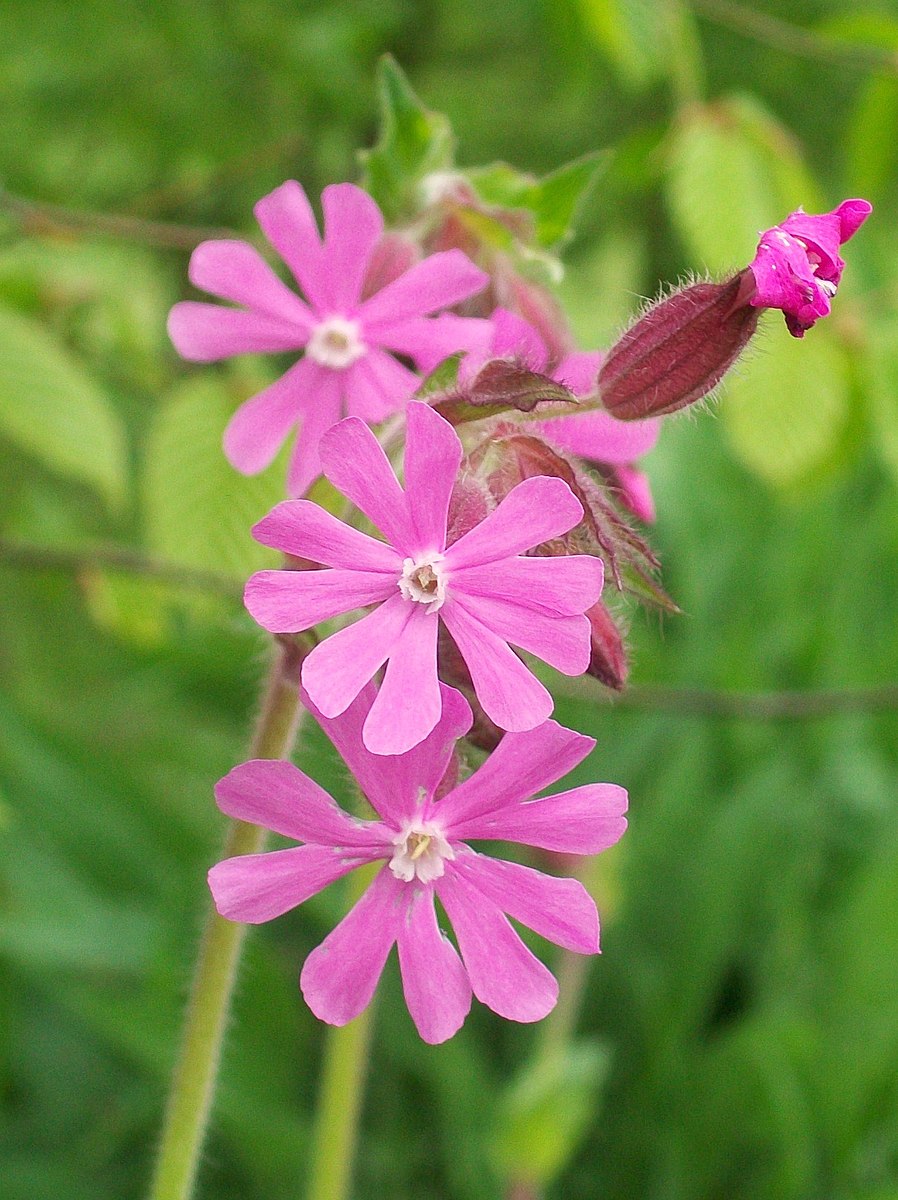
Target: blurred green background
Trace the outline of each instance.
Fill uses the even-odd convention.
[[[451,117],[463,166],[503,159],[538,175],[597,147],[615,151],[583,209],[562,292],[585,347],[606,344],[662,280],[745,265],[759,231],[798,205],[820,212],[864,194],[877,209],[854,243],[834,316],[797,344],[768,315],[764,335],[711,413],[670,421],[647,464],[660,514],[651,535],[682,616],[632,613],[633,701],[615,707],[589,688],[559,699],[559,719],[596,736],[599,747],[576,778],[619,781],[631,790],[631,831],[600,869],[605,955],[589,965],[577,1069],[535,1100],[517,1077],[539,1031],[504,1023],[478,1006],[456,1039],[435,1049],[417,1041],[391,964],[381,988],[355,1195],[493,1200],[533,1162],[544,1163],[548,1195],[576,1200],[898,1200],[898,723],[893,692],[860,699],[850,690],[898,682],[898,240],[898,6],[893,2],[674,0],[364,0],[343,4],[262,0],[7,0],[0,8],[0,556],[0,1098],[0,1190],[5,1200],[124,1200],[144,1194],[221,825],[210,785],[243,755],[267,646],[239,602],[242,578],[265,559],[247,529],[280,496],[283,463],[255,481],[231,473],[218,449],[228,414],[277,368],[261,359],[201,369],[178,362],[164,334],[166,310],[186,289],[188,226],[252,230],[252,202],[289,176],[310,190],[358,174],[355,152],[377,137],[376,60],[391,50],[426,103]],[[298,965],[342,912],[338,887],[250,937],[199,1194],[212,1200],[283,1200],[302,1194],[322,1030],[297,996]],[[742,692],[826,689],[831,712],[785,716],[773,704],[739,716],[705,695],[702,713],[645,685]],[[339,795],[344,781],[319,735],[305,734],[298,760]],[[80,224],[32,202],[87,212]]]

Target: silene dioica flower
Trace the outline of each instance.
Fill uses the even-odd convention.
[[[778,308],[782,310],[790,333],[799,339],[822,317],[828,316],[845,264],[838,252],[840,246],[852,237],[872,212],[872,206],[863,199],[844,200],[834,211],[820,215],[806,214],[800,207],[780,224],[762,234],[755,257],[749,267],[755,286],[750,302],[753,306]]]
[[[599,951],[599,919],[594,902],[578,880],[551,876],[517,863],[495,859],[472,849],[468,840],[500,840],[575,855],[594,854],[617,842],[625,828],[626,790],[599,782],[535,800],[531,798],[581,762],[595,742],[550,720],[527,732],[508,733],[483,765],[466,780],[442,794],[437,792],[453,759],[455,741],[471,728],[471,710],[460,694],[444,685],[439,719],[427,737],[411,752],[391,758],[370,753],[362,739],[376,691],[368,684],[338,718],[325,718],[305,696],[304,700],[352,772],[378,820],[353,818],[297,767],[280,760],[252,760],[233,769],[215,788],[220,809],[233,818],[260,824],[304,844],[297,847],[229,859],[211,868],[209,881],[217,909],[226,919],[262,923],[291,909],[359,866],[379,861],[384,864],[360,900],[306,960],[299,979],[306,1002],[320,1020],[343,1026],[369,1004],[392,946],[396,943],[406,1004],[423,1040],[439,1044],[456,1033],[469,1011],[472,994],[502,1017],[523,1022],[540,1020],[555,1006],[558,983],[512,928],[510,917],[568,950],[590,955]],[[458,950],[440,930],[433,899],[438,898],[454,930]]]
[[[248,475],[266,468],[294,427],[300,429],[289,467],[288,492],[301,496],[320,473],[317,449],[321,434],[347,413],[373,423],[402,408],[419,384],[419,377],[395,356],[407,356],[426,372],[451,353],[481,346],[490,331],[486,321],[447,314],[430,317],[483,289],[489,278],[459,250],[447,250],[415,263],[371,295],[364,295],[366,279],[384,232],[383,216],[373,198],[350,182],[329,186],[322,192],[325,232],[321,239],[312,208],[300,183],[289,180],[258,202],[254,211],[265,236],[293,273],[305,300],[285,285],[252,246],[236,239],[201,242],[190,258],[190,282],[239,308],[189,301],[176,304],[169,317],[169,335],[182,357],[203,363],[245,353],[304,351],[303,356],[278,380],[239,408],[225,432],[224,451],[234,467]]]
[[[382,685],[366,717],[363,735],[366,748],[378,754],[397,754],[409,750],[430,733],[440,717],[442,701],[437,671],[437,637],[443,623],[469,669],[475,693],[486,714],[503,730],[528,730],[542,723],[554,709],[551,695],[510,647],[530,652],[567,675],[581,675],[590,663],[590,622],[584,614],[598,599],[603,585],[603,561],[586,553],[557,557],[523,557],[524,552],[567,532],[581,520],[584,508],[561,478],[534,477],[520,483],[478,524],[447,546],[447,523],[450,501],[463,456],[461,442],[449,423],[427,405],[416,401],[408,405],[404,490],[400,485],[379,442],[363,422],[350,416],[323,436],[319,449],[325,475],[386,537],[383,542],[348,526],[309,500],[284,501],[253,528],[259,542],[328,569],[258,571],[248,582],[244,599],[252,616],[273,633],[297,633],[364,606],[378,605],[372,612],[321,641],[302,663],[302,682],[313,703],[327,717],[339,716],[386,662]]]

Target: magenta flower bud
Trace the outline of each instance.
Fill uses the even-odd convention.
[[[658,302],[630,327],[606,355],[598,372],[598,385],[604,408],[619,420],[629,421],[676,412],[706,395],[720,380],[739,355],[756,330],[759,314],[750,302],[755,290],[755,278],[748,268],[724,283],[703,282],[689,286]]]
[[[838,252],[839,246],[850,239],[871,213],[873,207],[863,199],[848,199],[831,212],[820,215],[805,214],[800,208],[761,236],[755,257],[749,267],[755,283],[755,291],[748,302],[755,307],[772,307],[781,309],[790,333],[800,339],[821,317],[828,316],[845,264]]]

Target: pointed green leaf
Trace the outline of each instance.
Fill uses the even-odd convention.
[[[364,169],[363,184],[380,206],[389,223],[412,217],[421,206],[418,190],[422,180],[430,173],[451,170],[454,158],[454,139],[449,121],[444,115],[432,112],[422,105],[396,61],[389,55],[380,60],[379,85],[381,109],[381,134],[374,148],[361,154]]]
[[[732,446],[748,467],[771,484],[784,487],[799,483],[819,468],[834,454],[849,414],[849,374],[844,349],[826,324],[813,329],[802,339],[793,339],[778,314],[769,314],[757,351],[744,359],[738,370],[729,377],[721,403],[721,417]]]
[[[574,232],[573,223],[579,208],[609,160],[609,152],[597,151],[572,161],[539,179],[501,163],[469,172],[469,177],[484,203],[505,207],[527,209],[533,214],[536,243],[544,248],[553,248],[569,239]]]
[[[493,1155],[499,1169],[506,1178],[544,1186],[557,1176],[569,1160],[594,1112],[596,1098],[607,1069],[607,1056],[599,1046],[582,1040],[549,1059],[543,1059],[525,1068],[500,1102],[498,1127],[493,1140]]]
[[[260,546],[251,538],[250,527],[285,496],[283,461],[277,462],[260,476],[245,477],[236,472],[225,459],[221,444],[223,431],[235,407],[223,377],[207,373],[178,385],[157,413],[148,439],[143,492],[148,547],[166,561],[233,575],[239,579],[259,568],[276,564],[271,551]]]
[[[76,359],[41,325],[8,309],[0,308],[0,434],[44,463],[49,469],[93,487],[111,507],[121,506],[126,493],[127,453],[123,427],[107,396]]]

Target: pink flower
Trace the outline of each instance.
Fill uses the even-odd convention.
[[[513,930],[509,916],[560,946],[585,954],[599,952],[599,922],[594,902],[579,882],[480,854],[467,845],[469,839],[506,840],[568,854],[593,854],[615,843],[625,830],[626,790],[612,784],[590,784],[537,800],[530,797],[575,767],[593,747],[594,741],[549,721],[528,732],[508,733],[480,770],[439,799],[434,796],[451,759],[456,738],[469,730],[472,713],[459,693],[445,687],[441,718],[428,737],[409,753],[395,757],[374,756],[365,748],[361,734],[375,688],[366,687],[338,719],[316,718],[354,774],[379,820],[352,818],[299,769],[286,761],[254,760],[234,768],[215,788],[219,807],[231,817],[263,825],[303,843],[297,847],[224,860],[209,871],[209,882],[219,914],[231,920],[257,924],[283,914],[362,864],[383,861],[384,865],[358,903],[304,962],[300,982],[306,1002],[319,1019],[342,1026],[368,1006],[392,947],[396,943],[406,1004],[422,1038],[429,1043],[443,1042],[461,1028],[473,995],[504,1018],[522,1022],[538,1021],[554,1007],[558,982]],[[459,951],[439,929],[433,898],[437,896],[454,930]]]
[[[418,262],[366,299],[360,299],[367,272],[383,235],[383,218],[375,202],[362,190],[349,183],[327,186],[322,195],[326,234],[321,240],[312,208],[300,184],[290,180],[259,201],[254,210],[260,225],[299,283],[306,301],[286,286],[249,243],[235,240],[207,241],[198,246],[191,257],[190,278],[195,286],[242,307],[234,308],[189,301],[175,304],[169,317],[169,333],[178,352],[187,359],[206,362],[249,352],[284,352],[304,350],[304,354],[280,379],[241,406],[225,431],[224,450],[231,464],[248,475],[266,468],[295,425],[301,426],[289,470],[289,492],[303,494],[320,472],[317,448],[321,434],[347,412],[374,422],[401,408],[419,385],[418,377],[395,358],[396,353],[411,357],[422,370],[429,370],[447,355],[482,344],[487,323],[446,314],[432,319],[426,315],[457,303],[480,290],[489,280],[460,250],[447,251]]]
[[[263,627],[274,633],[297,633],[365,605],[379,605],[371,613],[320,642],[304,661],[301,679],[313,702],[327,718],[343,712],[385,662],[384,681],[364,725],[365,746],[377,754],[399,754],[416,745],[435,727],[441,712],[441,697],[437,674],[437,633],[442,620],[470,670],[475,692],[486,713],[504,730],[526,730],[542,723],[553,710],[552,697],[509,646],[510,642],[571,676],[584,672],[589,664],[590,626],[584,614],[602,592],[602,561],[586,554],[566,557],[521,557],[521,553],[568,531],[582,519],[582,506],[562,479],[538,477],[519,483],[483,521],[447,547],[447,514],[463,448],[451,426],[426,404],[409,404],[404,491],[372,432],[358,418],[348,417],[322,437],[320,452],[325,474],[386,537],[386,544],[349,527],[310,501],[287,501],[275,507],[252,531],[258,542],[330,568],[316,571],[263,570],[248,580],[245,599],[249,611]]]
[[[587,460],[609,466],[626,504],[641,520],[654,521],[654,507],[647,478],[631,463],[656,445],[661,423],[658,418],[624,422],[597,408],[583,413],[556,417],[529,424],[528,428],[559,448]],[[488,354],[470,353],[463,362],[464,372],[471,373],[489,357],[516,357],[534,372],[546,373],[549,363],[548,351],[536,329],[521,317],[504,309],[496,309],[492,318],[494,333]],[[574,352],[565,356],[548,372],[551,378],[565,385],[577,398],[597,393],[596,377],[603,358],[601,352]]]
[[[762,235],[755,257],[749,267],[755,283],[755,292],[749,301],[752,306],[781,308],[790,333],[799,339],[820,318],[829,315],[831,298],[835,295],[845,264],[838,252],[839,246],[850,239],[871,213],[873,207],[865,200],[851,199],[842,202],[834,211],[820,215],[809,215],[798,209],[777,226]]]

